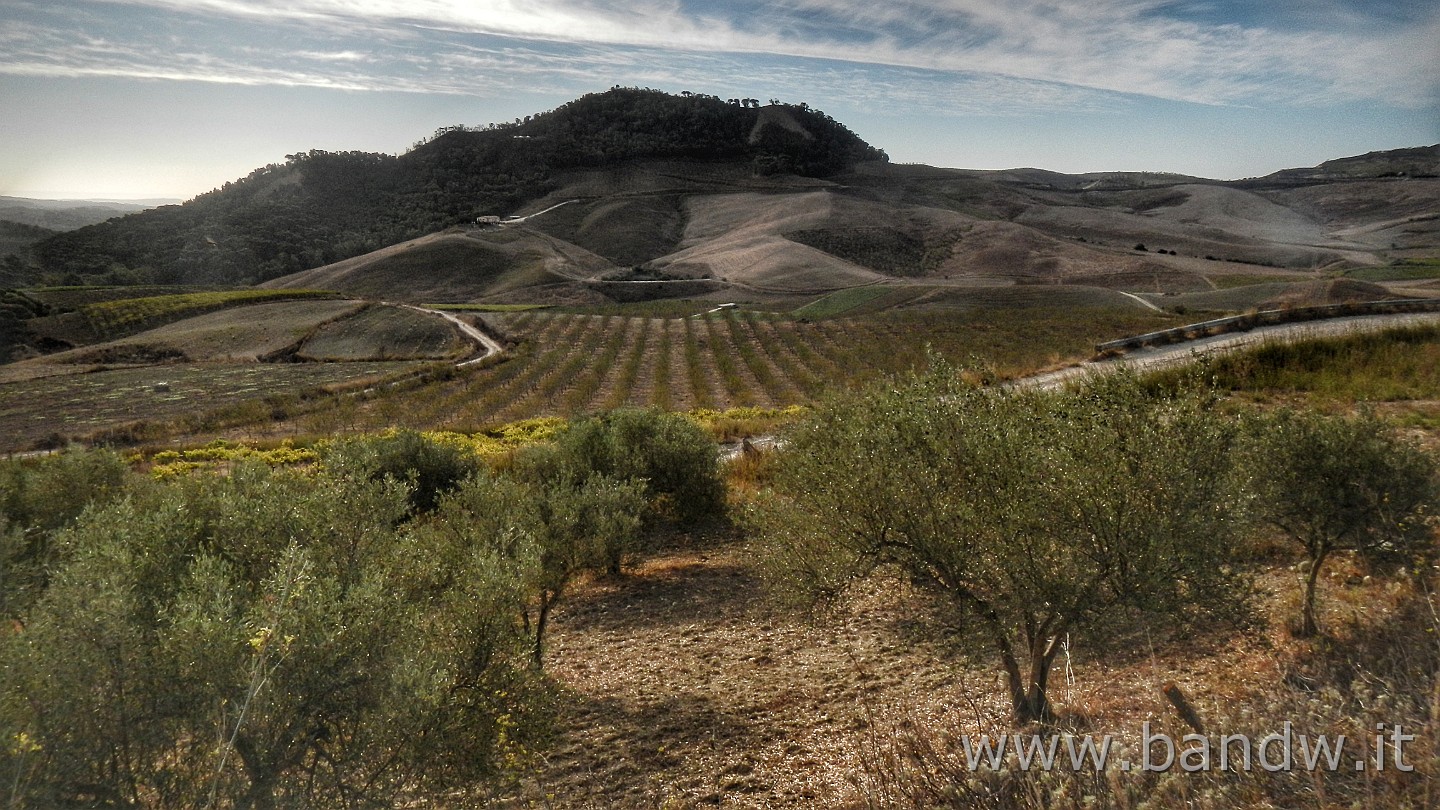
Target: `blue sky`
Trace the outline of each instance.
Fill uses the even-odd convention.
[[[398,153],[442,126],[511,120],[617,84],[800,102],[824,109],[899,161],[968,168],[1039,167],[1061,171],[1152,170],[1234,179],[1366,151],[1440,143],[1440,4],[1431,0],[1083,0],[729,0],[491,0],[5,0],[0,11],[0,195],[72,198],[192,197],[297,151],[354,149]]]

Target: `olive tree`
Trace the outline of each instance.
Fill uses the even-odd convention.
[[[0,620],[18,621],[47,586],[50,574],[59,564],[59,550],[53,541],[55,533],[78,517],[87,506],[109,502],[123,494],[129,471],[122,459],[111,451],[73,448],[57,455],[32,459],[14,459],[0,462]]]
[[[455,493],[445,498],[428,531],[450,535],[465,545],[487,550],[514,567],[523,590],[519,610],[523,629],[530,639],[533,666],[542,667],[545,638],[552,610],[575,579],[586,572],[608,570],[635,543],[646,503],[643,482],[593,475],[579,481],[529,482],[509,476],[482,474],[467,480]]]
[[[1333,551],[1352,550],[1373,562],[1402,562],[1423,566],[1436,551],[1430,523],[1440,492],[1435,458],[1413,443],[1402,439],[1373,415],[1331,416],[1311,411],[1284,410],[1249,421],[1246,446],[1256,516],[1304,547],[1307,559],[1300,633],[1307,636],[1317,634],[1316,589],[1322,567]]]
[[[333,443],[325,451],[325,465],[351,474],[365,475],[375,480],[391,479],[409,484],[409,499],[414,512],[427,512],[434,509],[442,495],[454,489],[466,478],[480,470],[481,463],[475,455],[457,446],[437,442],[416,431],[406,429],[387,435],[352,438]]]
[[[226,476],[203,475],[144,486],[106,507],[87,511],[57,536],[63,560],[19,632],[0,637],[0,735],[26,743],[0,749],[0,766],[19,777],[15,802],[31,806],[241,807],[365,805],[388,802],[404,790],[469,786],[499,771],[511,747],[533,738],[543,691],[524,661],[523,641],[512,621],[520,590],[508,561],[484,549],[438,543],[406,522],[409,489],[391,480],[240,466]]]
[[[1152,397],[1129,377],[1093,383],[1071,394],[976,388],[942,367],[918,379],[875,386],[822,407],[790,434],[777,463],[776,484],[753,517],[763,539],[772,549],[779,584],[810,599],[832,599],[878,568],[891,570],[940,595],[945,613],[977,630],[1000,661],[1017,722],[1043,720],[1051,715],[1046,683],[1066,635],[1099,637],[1138,619],[1174,622],[1238,604],[1241,585],[1225,564],[1235,527],[1227,487],[1232,432],[1198,391]]]
[[[682,523],[694,523],[722,513],[726,495],[715,442],[703,429],[681,414],[667,413],[656,409],[622,408],[577,421],[557,436],[551,453],[532,453],[518,466],[523,477],[553,483],[564,479],[576,484],[594,474],[642,482],[646,497]]]

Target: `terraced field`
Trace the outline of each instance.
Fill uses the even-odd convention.
[[[361,363],[238,364],[230,365],[186,364],[119,369],[0,384],[0,451],[22,450],[55,435],[73,439],[134,422],[162,422],[179,418],[199,419],[218,410],[230,409],[229,420],[258,422],[275,416],[275,408],[265,400],[271,397],[295,398],[308,390],[336,386],[359,386],[411,371],[417,364],[398,362]]]
[[[240,290],[199,292],[123,299],[84,305],[79,311],[97,335],[112,337],[131,333],[214,310],[246,304],[292,299],[334,298],[334,293],[314,290],[266,290],[246,289]]]
[[[501,422],[544,415],[568,416],[626,405],[652,405],[668,409],[773,407],[814,402],[828,390],[922,364],[927,347],[957,362],[986,361],[1002,373],[1018,373],[1089,355],[1096,341],[1172,323],[1173,318],[1130,310],[1067,312],[1012,312],[1002,319],[991,313],[920,312],[811,322],[762,313],[731,310],[697,317],[673,318],[528,312],[486,315],[492,327],[507,334],[518,346],[498,363],[444,380],[390,393],[346,408],[344,428],[368,431],[394,425],[470,430]],[[329,432],[336,429],[334,413],[317,413],[298,426],[301,431]]]

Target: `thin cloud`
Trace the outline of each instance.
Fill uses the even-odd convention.
[[[190,21],[231,20],[345,41],[338,45],[267,53],[263,46],[250,45],[247,66],[218,38],[213,41],[226,70],[160,70],[195,80],[220,81],[232,71],[244,81],[269,74],[282,84],[310,83],[449,93],[468,91],[446,71],[468,65],[485,68],[497,83],[543,74],[558,78],[619,64],[634,72],[638,54],[659,61],[658,69],[644,71],[672,82],[697,82],[706,75],[687,73],[686,62],[703,55],[827,61],[813,66],[812,78],[822,76],[832,62],[879,69],[926,84],[932,73],[949,74],[967,101],[1000,87],[1045,104],[1091,105],[1097,91],[1213,105],[1314,104],[1372,100],[1404,108],[1434,104],[1440,91],[1440,9],[1417,9],[1404,20],[1366,15],[1351,3],[1332,16],[1334,30],[1288,24],[1220,24],[1202,19],[1201,5],[1152,0],[892,0],[787,0],[709,6],[700,14],[675,0],[500,0],[482,5],[454,0],[109,0],[87,8],[90,18],[185,14]],[[40,70],[52,60],[58,75],[75,68],[70,56],[11,48],[0,60],[0,71]],[[483,38],[503,37],[526,46],[502,54],[468,46]],[[90,49],[87,69],[124,71],[125,59],[105,66],[103,54]],[[434,64],[428,69],[403,55],[418,49]],[[365,65],[365,76],[349,70],[327,71],[326,66]],[[74,34],[52,32],[51,49]],[[305,65],[305,76],[283,76],[295,64]]]
[[[349,50],[336,52],[301,51],[291,54],[296,58],[314,61],[329,62],[355,62],[368,61],[370,57],[357,51]]]

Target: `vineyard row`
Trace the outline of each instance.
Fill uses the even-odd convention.
[[[537,416],[571,416],[623,406],[655,406],[669,410],[718,409],[752,406],[769,408],[814,402],[828,388],[911,367],[922,358],[925,343],[881,320],[832,320],[808,323],[745,312],[679,319],[527,312],[491,318],[515,344],[507,359],[491,367],[363,403],[344,414],[323,414],[324,429],[372,430],[392,426],[465,430]]]

